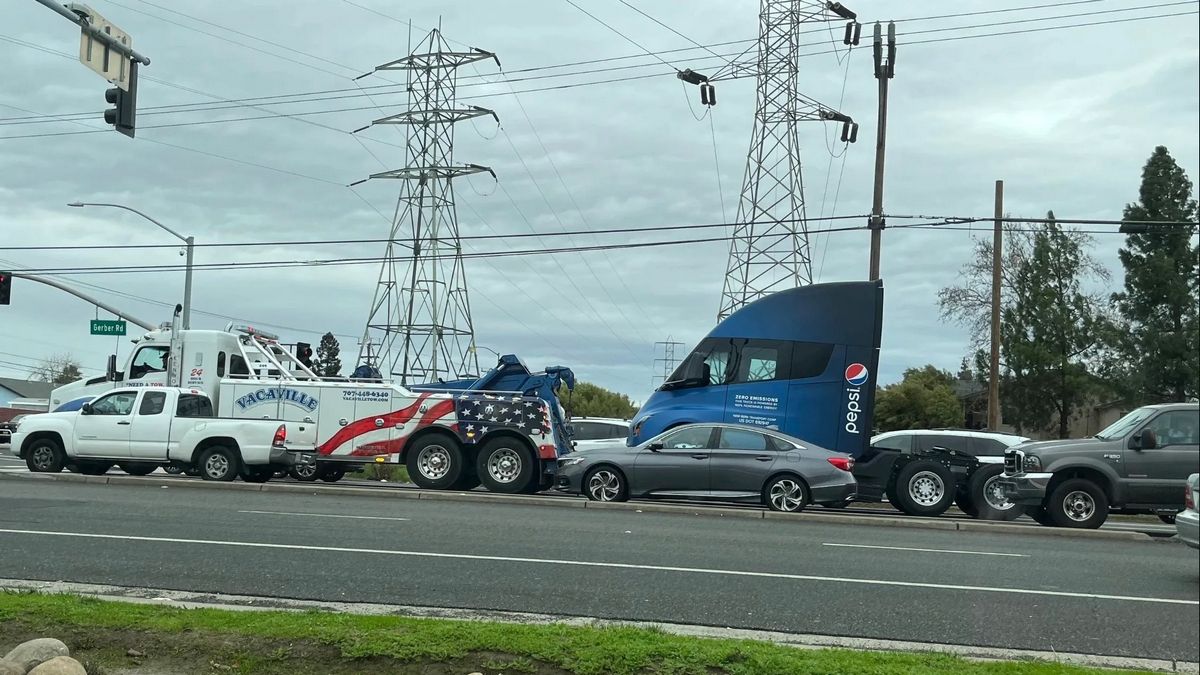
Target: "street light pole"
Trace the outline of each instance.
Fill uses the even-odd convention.
[[[194,237],[190,236],[185,237],[177,232],[139,210],[124,205],[112,203],[95,203],[73,202],[67,205],[73,207],[102,206],[123,209],[134,213],[144,218],[184,242],[186,246],[186,266],[184,296],[182,314],[182,330],[190,329],[190,318],[192,286]]]

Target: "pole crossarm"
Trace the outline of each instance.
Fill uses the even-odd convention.
[[[410,180],[433,179],[451,179],[467,175],[485,172],[489,173],[494,179],[496,175],[490,167],[469,164],[460,166],[449,165],[445,166],[407,167],[369,175],[369,179],[399,179]]]
[[[468,119],[491,116],[499,123],[498,115],[492,110],[476,106],[470,106],[469,108],[449,109],[434,108],[430,109],[417,109],[406,111],[372,121],[371,125],[384,124],[418,125],[423,126],[435,124],[451,124]]]

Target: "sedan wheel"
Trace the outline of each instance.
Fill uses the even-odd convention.
[[[771,510],[785,512],[801,512],[806,505],[807,497],[803,483],[799,479],[789,476],[783,476],[773,480],[766,489],[766,503]]]
[[[600,467],[588,473],[585,477],[583,483],[583,490],[586,497],[591,501],[606,502],[627,501],[628,495],[623,476],[617,471],[609,467]]]

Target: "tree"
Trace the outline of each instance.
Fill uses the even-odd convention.
[[[942,320],[957,323],[968,328],[971,335],[971,349],[976,350],[988,347],[990,336],[992,290],[992,265],[993,237],[990,233],[986,236],[973,237],[974,247],[971,258],[960,268],[960,285],[943,287],[938,294],[940,311]],[[1005,223],[1003,227],[1003,249],[1001,263],[1001,307],[1011,306],[1015,272],[1029,255],[1032,247],[1032,238],[1027,224]]]
[[[1059,439],[1068,437],[1070,416],[1086,403],[1095,387],[1090,358],[1096,352],[1101,320],[1100,298],[1082,292],[1081,285],[1089,270],[1105,280],[1108,273],[1089,261],[1090,238],[1077,232],[1068,232],[1055,222],[1050,211],[1047,224],[1034,234],[1031,254],[1016,271],[1012,292],[1013,304],[1004,310],[1001,325],[1001,353],[1006,372],[1001,399],[1006,419],[1020,430],[1047,429],[1057,420]]]
[[[1149,225],[1144,232],[1128,234],[1125,245],[1118,253],[1125,272],[1124,291],[1112,296],[1118,314],[1110,334],[1112,354],[1110,376],[1121,385],[1122,393],[1138,402],[1185,401],[1200,394],[1200,248],[1192,244],[1197,226]],[[1128,221],[1147,221],[1194,222],[1197,218],[1197,203],[1192,197],[1192,183],[1164,146],[1157,146],[1143,169],[1138,202],[1125,206],[1124,219]]]
[[[560,400],[570,417],[604,417],[624,419],[630,419],[636,412],[636,408],[632,404],[628,396],[585,382],[578,382],[573,391],[565,396],[560,395]]]
[[[874,416],[875,427],[880,431],[944,427],[962,425],[964,418],[963,409],[951,385],[955,376],[930,364],[920,368],[906,369],[901,382],[881,388],[876,397]]]
[[[322,336],[316,352],[312,369],[317,375],[324,377],[336,377],[340,376],[342,365],[339,357],[340,351],[339,342],[330,331]]]
[[[30,379],[49,383],[56,387],[81,379],[82,375],[79,363],[69,354],[55,354],[39,362],[30,372]]]

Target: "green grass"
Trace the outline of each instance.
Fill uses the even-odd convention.
[[[411,483],[406,467],[402,465],[393,463],[370,463],[362,466],[360,470],[347,474],[345,478],[380,481],[387,481],[391,483]]]
[[[0,592],[0,652],[13,646],[7,641],[41,635],[59,637],[107,673],[131,666],[124,650],[136,647],[147,656],[137,664],[173,673],[212,672],[212,663],[228,664],[220,669],[250,673],[351,673],[355,672],[460,674],[469,672],[554,675],[800,675],[805,674],[904,675],[1082,675],[1099,671],[1040,662],[973,662],[946,655],[799,649],[752,641],[690,638],[639,628],[593,628],[351,615],[322,612],[242,612],[212,609],[182,609],[104,601],[79,596]]]

